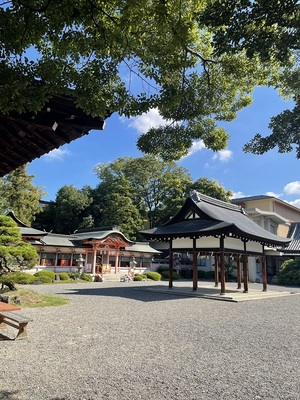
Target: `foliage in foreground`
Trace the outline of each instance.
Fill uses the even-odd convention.
[[[41,1],[28,0],[24,1],[3,1],[0,10],[0,26],[6,28],[1,32],[0,97],[0,109],[5,115],[12,111],[36,113],[53,94],[70,95],[76,99],[76,104],[89,115],[105,118],[107,114],[116,112],[127,117],[137,116],[152,109],[158,110],[164,121],[159,127],[153,127],[139,138],[137,144],[141,151],[159,155],[168,160],[178,159],[187,154],[194,140],[202,140],[206,147],[216,151],[226,148],[229,136],[218,121],[232,121],[240,110],[252,102],[251,94],[256,86],[267,85],[277,88],[281,84],[295,98],[299,97],[298,72],[295,66],[299,49],[299,6],[297,1],[186,0],[176,1],[124,0],[106,1],[87,0]],[[293,140],[288,134],[280,139]]]
[[[38,259],[38,255],[36,251],[32,245],[23,241],[21,235],[20,229],[15,221],[11,217],[0,215],[0,269],[4,271],[10,271],[13,265],[21,266],[24,268],[31,268],[36,265]]]
[[[57,306],[64,305],[68,303],[68,299],[62,297],[51,295],[43,295],[31,290],[20,288],[18,287],[16,291],[0,291],[0,294],[4,294],[10,297],[10,303],[15,304],[13,300],[16,296],[20,302],[21,308],[29,307],[31,308],[36,307],[40,307]]]
[[[300,286],[300,261],[295,261],[297,260],[289,259],[291,260],[286,260],[282,265],[279,271],[278,276],[278,280],[279,284],[296,286]]]

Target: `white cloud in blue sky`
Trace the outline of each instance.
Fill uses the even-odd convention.
[[[187,155],[181,158],[181,160],[194,154],[206,148],[206,147],[203,141],[201,140],[197,140],[199,141],[193,141],[192,145]]]
[[[300,194],[300,181],[293,181],[295,182],[291,182],[286,185],[285,184],[284,191],[285,193],[289,195],[290,194]]]
[[[231,150],[227,149],[223,150],[221,150],[216,153],[213,157],[213,160],[218,160],[222,162],[228,162],[231,158],[232,160],[233,152]]]
[[[271,191],[269,193],[269,191],[265,193],[266,196],[270,196],[272,197],[279,198],[283,195],[280,193],[275,193]]]
[[[59,148],[53,150],[44,156],[45,160],[50,161],[56,161],[63,160],[66,156],[70,156],[70,151],[66,149]]]
[[[135,117],[130,118],[128,127],[136,129],[136,130],[141,133],[145,133],[152,127],[158,126],[160,125],[165,126],[168,122],[168,121],[162,118],[159,113],[158,109],[151,109],[149,112],[145,113],[144,112],[141,116]]]
[[[232,199],[240,198],[245,197],[244,193],[239,191],[240,192],[234,192],[231,198]]]
[[[298,208],[300,208],[300,199],[297,199],[297,200],[289,202],[289,204],[290,204]]]

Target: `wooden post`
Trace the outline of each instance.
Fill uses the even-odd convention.
[[[215,287],[218,287],[219,279],[219,266],[218,259],[218,255],[216,252],[215,257]]]
[[[95,275],[96,263],[97,250],[97,246],[95,243],[93,246],[93,252],[92,267],[92,275]]]
[[[241,270],[240,255],[237,255],[237,282],[238,284],[237,289],[241,289]]]
[[[198,271],[197,258],[198,254],[196,251],[196,240],[197,239],[193,238],[193,291],[195,291],[197,290],[198,276]]]
[[[169,288],[172,288],[173,286],[173,256],[172,243],[172,239],[170,239],[169,254]]]
[[[116,254],[115,252],[115,274],[119,273],[119,248],[116,247],[115,250]]]
[[[267,291],[267,272],[266,261],[266,257],[264,254],[261,258],[262,266],[262,273],[263,287],[263,291]]]
[[[220,257],[221,275],[221,293],[219,294],[224,295],[225,293],[225,265],[224,248],[224,237],[221,237],[220,240]]]
[[[243,263],[243,273],[244,289],[243,293],[248,293],[248,257],[246,253],[246,241],[244,241],[244,246]]]

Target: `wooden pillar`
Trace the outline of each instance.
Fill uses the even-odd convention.
[[[247,293],[248,293],[248,258],[246,248],[246,241],[244,241],[244,246],[243,263],[243,273],[244,291],[242,292]]]
[[[170,239],[169,246],[169,288],[171,289],[173,286],[173,254],[172,243],[172,239]]]
[[[224,237],[221,237],[220,240],[220,258],[221,276],[221,290],[220,294],[223,295],[225,294],[225,264],[224,247]]]
[[[262,273],[263,287],[263,291],[267,291],[267,272],[266,261],[266,257],[264,254],[261,258],[262,266]]]
[[[93,252],[92,267],[92,275],[95,275],[96,263],[97,250],[97,246],[93,246]]]
[[[196,251],[196,240],[197,239],[193,238],[193,291],[195,291],[197,290],[198,278],[198,267],[197,262],[198,254]]]
[[[109,264],[110,260],[110,252],[109,248],[106,252],[106,260],[107,268],[110,272]]]
[[[119,250],[120,249],[116,248],[115,259],[115,273],[116,275],[119,271]]]
[[[238,283],[237,289],[241,289],[241,280],[242,282],[241,275],[241,262],[239,261],[241,261],[240,257],[241,259],[240,255],[237,255],[237,285]]]
[[[217,252],[215,255],[215,287],[218,287],[219,281],[219,262],[218,262],[219,260]]]

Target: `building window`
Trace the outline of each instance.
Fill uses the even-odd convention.
[[[41,255],[41,265],[46,267],[49,266],[55,266],[56,254],[54,253],[46,253],[42,252]]]
[[[57,265],[60,266],[70,266],[71,260],[71,254],[69,254],[59,253],[57,257]]]

